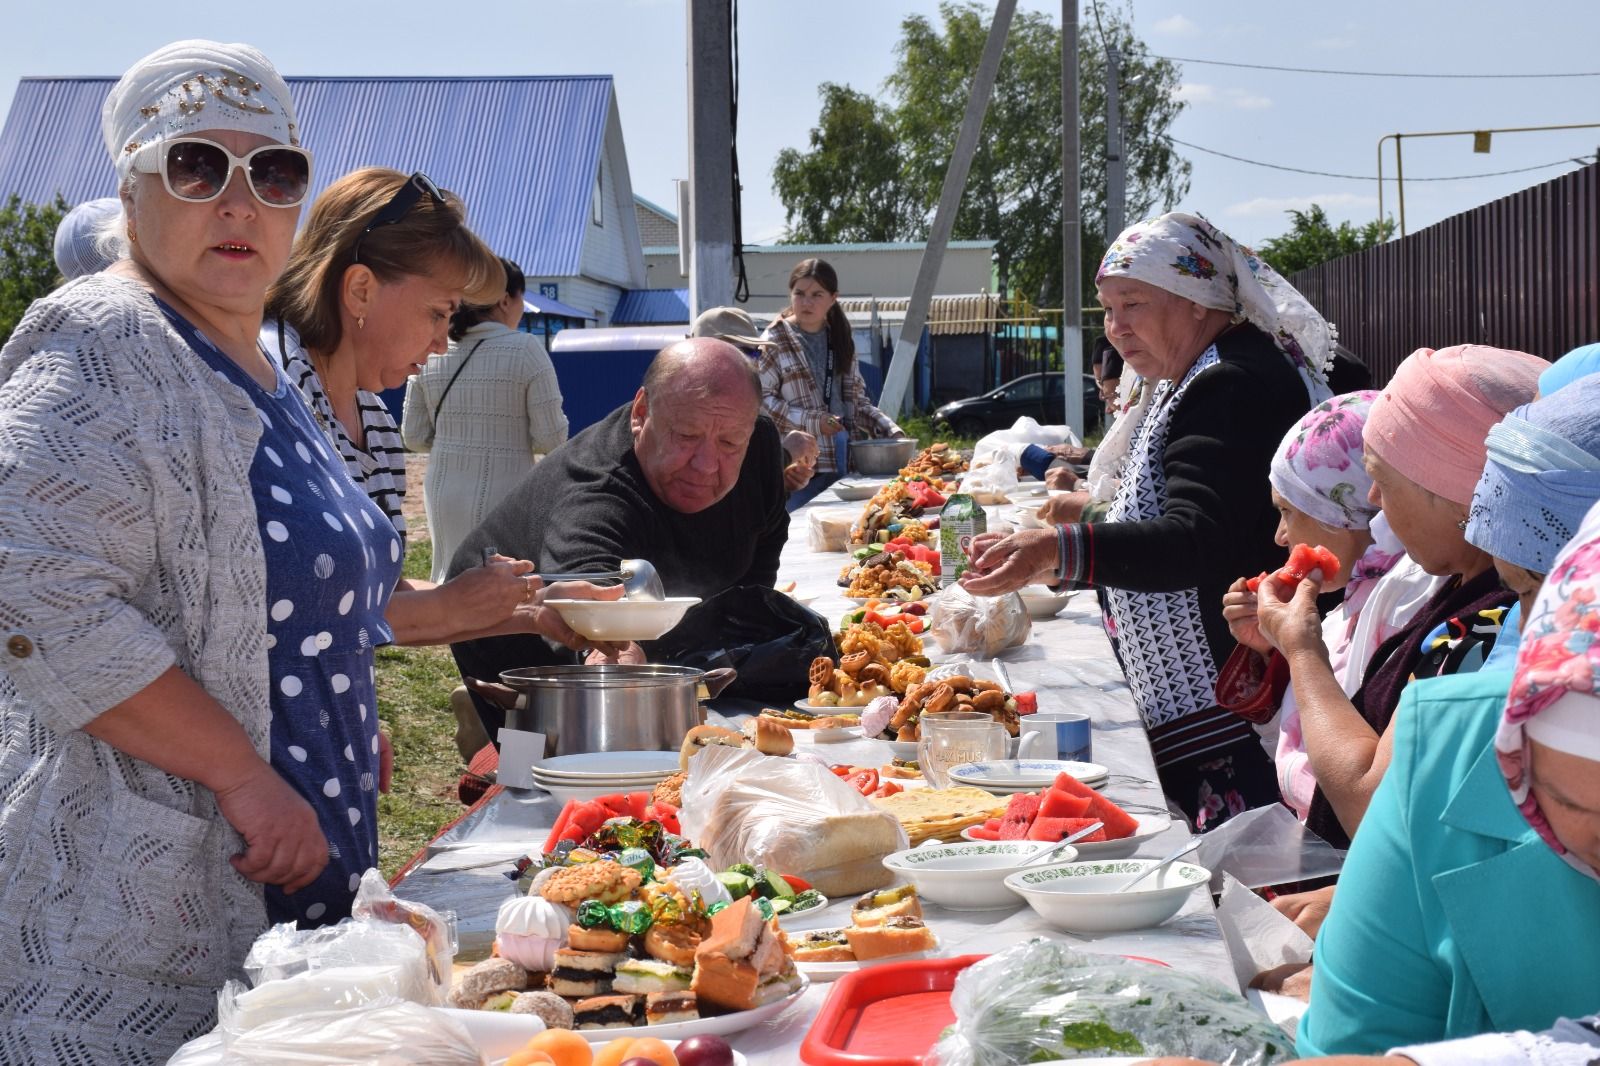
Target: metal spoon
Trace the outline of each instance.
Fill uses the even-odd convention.
[[[1063,849],[1085,837],[1091,835],[1103,828],[1103,822],[1098,821],[1068,836],[1055,846],[1030,857],[1017,866],[1021,867],[1036,864],[1042,860],[1060,853]]]
[[[1145,878],[1167,866],[1181,856],[1197,848],[1202,842],[1202,838],[1197,836],[1191,838],[1184,844],[1116,890],[1117,894],[1126,892]]]
[[[595,581],[621,581],[624,591],[624,599],[661,601],[665,599],[664,587],[657,571],[649,561],[638,559],[622,559],[616,571],[581,572],[528,575],[537,577],[545,584],[566,580]],[[482,552],[486,563],[499,553],[496,548],[486,547]]]

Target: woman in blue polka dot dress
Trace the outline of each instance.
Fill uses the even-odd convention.
[[[383,613],[401,570],[401,541],[382,509],[352,483],[343,463],[293,384],[279,369],[276,388],[270,393],[173,312],[168,318],[216,372],[247,392],[256,405],[264,429],[251,468],[251,486],[266,557],[268,620],[268,664],[271,681],[271,763],[315,809],[329,846],[330,863],[311,885],[287,896],[277,886],[266,887],[267,911],[272,922],[296,921],[305,926],[330,923],[347,916],[362,872],[376,864],[380,743],[373,671],[374,648],[391,640]]]

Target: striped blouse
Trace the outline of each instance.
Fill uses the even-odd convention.
[[[262,342],[268,352],[282,364],[288,378],[296,384],[320,425],[338,449],[351,479],[371,497],[389,517],[404,545],[408,534],[402,509],[406,488],[405,450],[398,427],[379,396],[363,389],[357,392],[363,439],[361,445],[351,440],[335,413],[318,376],[293,327],[269,319],[262,325]]]

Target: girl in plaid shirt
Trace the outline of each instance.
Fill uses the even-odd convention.
[[[762,338],[768,342],[757,365],[762,389],[762,408],[783,432],[802,430],[815,436],[818,448],[817,481],[830,482],[843,473],[842,440],[905,435],[901,427],[871,403],[855,360],[855,347],[849,322],[837,303],[838,281],[834,268],[821,258],[803,259],[791,273],[788,285],[792,303],[769,326]]]

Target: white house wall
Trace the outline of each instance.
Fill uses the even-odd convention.
[[[601,191],[603,203],[602,225],[595,225],[591,213],[587,221],[580,272],[587,278],[623,289],[646,287],[646,274],[640,247],[634,203],[619,115],[613,98],[606,126],[605,141],[601,155]],[[614,299],[607,311],[616,305]]]

